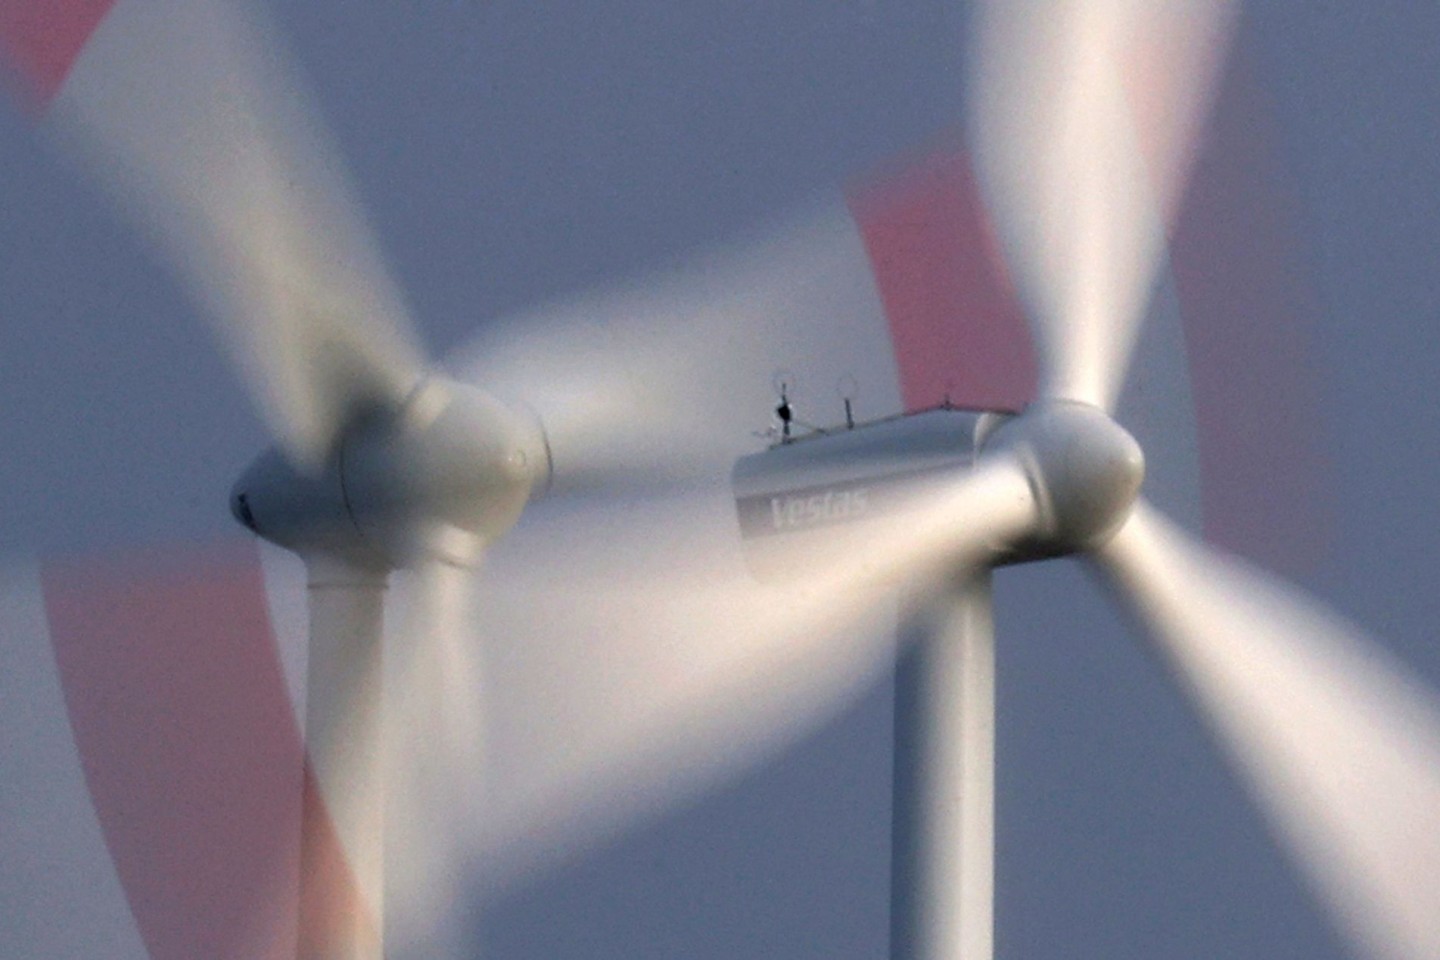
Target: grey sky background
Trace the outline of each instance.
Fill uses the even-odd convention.
[[[668,264],[781,216],[957,123],[964,14],[953,1],[779,0],[730,5],[654,0],[349,4],[309,0],[275,11],[312,82],[434,352],[457,348],[488,318]],[[1298,193],[1299,243],[1320,295],[1315,328],[1327,386],[1322,414],[1334,478],[1336,548],[1309,584],[1439,686],[1440,402],[1440,5],[1422,2],[1248,4],[1241,36],[1278,107],[1279,138]],[[1346,955],[1169,685],[1095,586],[1073,565],[1051,564],[996,576],[999,643],[998,957],[1338,958]],[[125,224],[6,105],[0,124],[0,554],[40,556],[232,535],[224,494],[265,435],[246,397],[187,300]],[[823,729],[770,762],[489,905],[476,900],[466,947],[500,958],[883,958],[887,947],[890,690],[882,683]]]

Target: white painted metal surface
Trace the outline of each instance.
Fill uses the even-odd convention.
[[[914,601],[896,671],[891,950],[891,960],[989,960],[993,955],[995,707],[995,663],[990,570],[972,572],[950,592]]]

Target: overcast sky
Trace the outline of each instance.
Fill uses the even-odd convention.
[[[488,318],[669,266],[840,193],[892,157],[947,138],[959,115],[963,13],[940,0],[767,0],[734,5],[653,0],[351,4],[311,0],[284,4],[278,16],[317,92],[434,353],[460,348]],[[1440,402],[1440,6],[1424,2],[1248,4],[1238,44],[1272,103],[1300,259],[1316,298],[1313,333],[1324,391],[1321,411],[1332,552],[1314,562],[1306,582],[1439,686]],[[997,957],[1338,958],[1346,954],[1163,677],[1097,588],[1072,565],[1055,563],[996,575],[999,657]],[[260,421],[192,306],[125,224],[51,152],[20,112],[5,106],[0,123],[0,552],[18,558],[211,539],[234,533],[224,502],[230,482],[266,440]],[[476,900],[468,945],[501,958],[882,958],[887,950],[891,691],[884,681],[818,731],[771,761],[486,904]]]

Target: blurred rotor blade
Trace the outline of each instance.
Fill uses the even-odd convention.
[[[218,0],[128,0],[117,4],[98,28],[52,107],[62,134],[123,209],[152,234],[211,315],[280,440],[299,463],[313,466],[323,459],[341,425],[364,408],[398,404],[418,378],[422,364],[404,305],[380,257],[304,88],[256,11]]]
[[[887,357],[892,349],[861,238],[846,210],[825,208],[795,215],[729,247],[693,255],[667,269],[626,284],[552,303],[516,316],[488,323],[476,338],[446,361],[449,371],[496,394],[531,405],[544,424],[551,448],[555,490],[644,485],[723,474],[738,456],[755,448],[753,434],[767,425],[778,401],[777,368],[803,365],[803,380],[788,385],[799,420],[843,423],[842,400],[830,389],[839,379],[876,369],[876,357]],[[893,386],[864,382],[865,400],[886,413],[900,407]]]
[[[1351,625],[1294,590],[1193,540],[1142,503],[1119,534],[1097,554],[1101,565],[1119,584],[1150,628],[1155,644],[1199,708],[1285,843],[1343,929],[1370,956],[1392,960],[1423,960],[1440,954],[1440,700]]]
[[[886,667],[893,648],[891,583],[944,579],[990,557],[993,543],[1009,541],[1033,523],[1034,506],[1019,468],[1004,461],[922,493],[894,523],[853,534],[867,545],[837,529],[832,550],[795,546],[792,579],[763,585],[752,578],[739,553],[734,502],[728,490],[711,489],[665,499],[639,498],[624,509],[595,510],[587,501],[552,501],[536,508],[511,538],[496,546],[475,600],[477,641],[485,663],[485,763],[457,756],[431,764],[442,775],[466,780],[432,790],[435,797],[485,797],[479,808],[451,803],[429,811],[426,825],[455,840],[440,852],[472,859],[471,868],[502,884],[597,841],[782,747],[821,722]]]
[[[1041,354],[1041,396],[1075,399],[1113,410],[1164,247],[1166,226],[1179,200],[1237,5],[1229,0],[1061,0],[984,0],[979,9],[970,91],[970,122],[980,176]]]

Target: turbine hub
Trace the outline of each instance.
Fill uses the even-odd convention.
[[[1002,424],[986,442],[986,450],[1015,457],[1023,465],[1040,513],[1035,535],[1019,548],[1024,555],[1049,556],[1070,553],[1100,545],[1118,530],[1128,515],[1144,479],[1144,457],[1137,440],[1102,410],[1084,402],[1046,399],[1030,406],[1022,414]]]
[[[532,492],[548,483],[550,465],[547,445],[539,422],[470,386],[433,378],[422,383],[398,409],[361,416],[342,432],[325,466],[315,475],[300,471],[276,448],[265,451],[245,472],[232,490],[231,509],[238,521],[262,537],[301,554],[323,553],[369,569],[396,569],[426,558],[467,565],[484,545],[507,531],[517,520]]]

